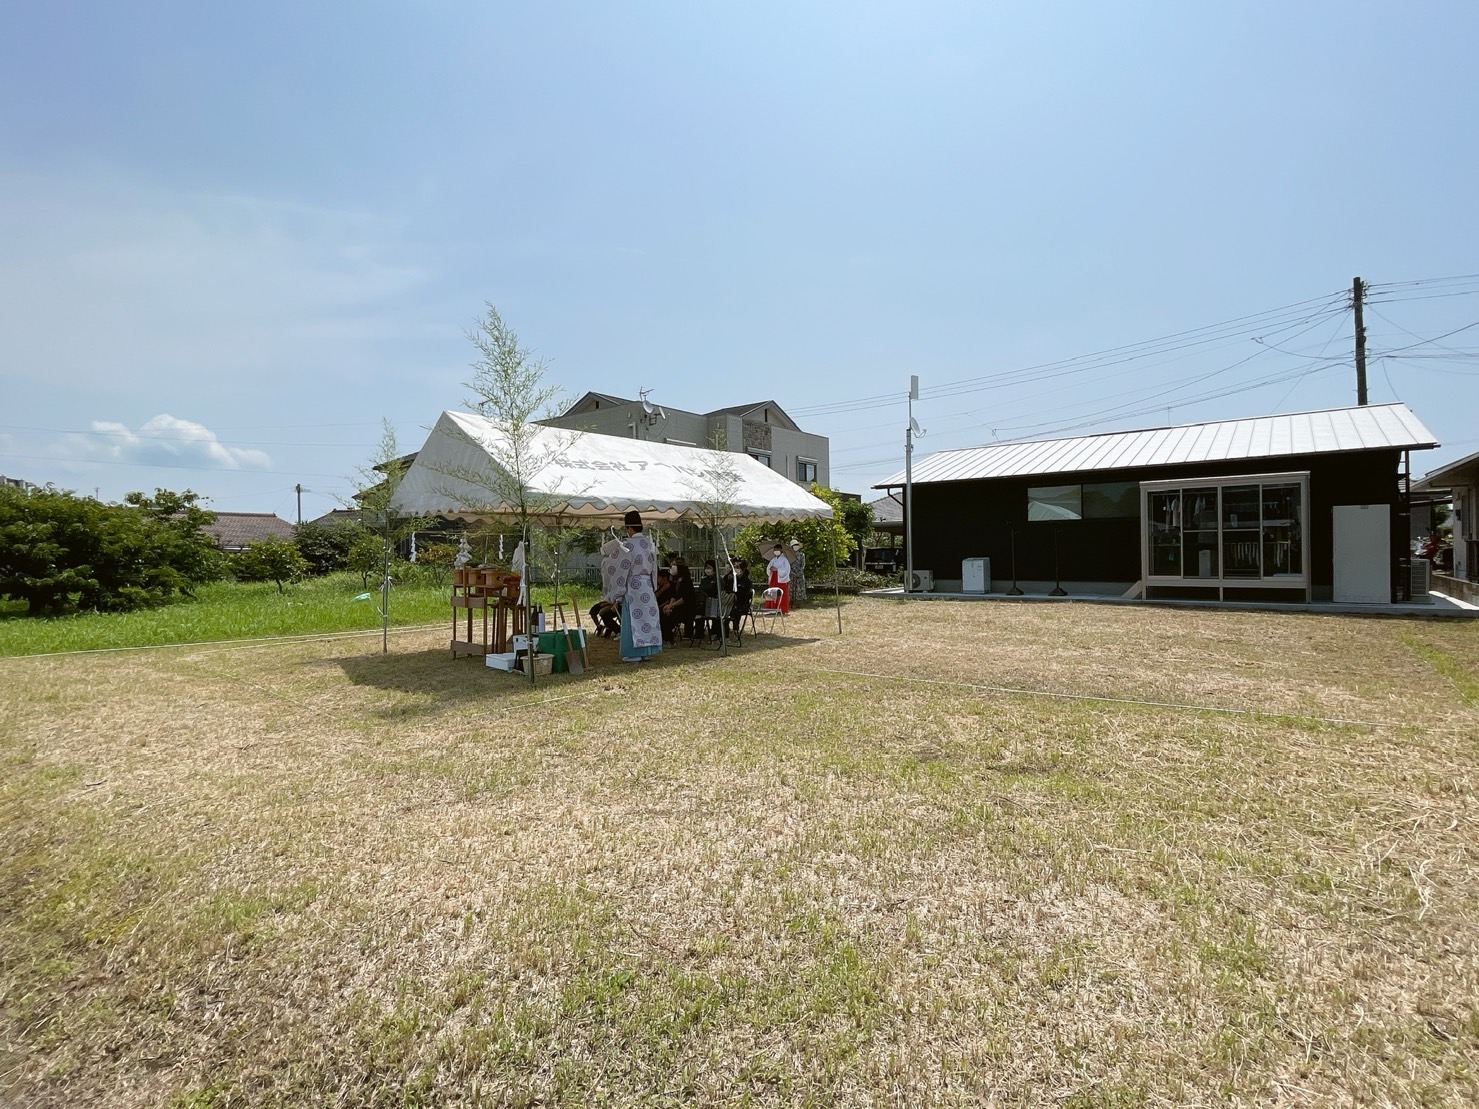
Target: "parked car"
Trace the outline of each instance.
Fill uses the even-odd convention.
[[[865,570],[885,576],[901,572],[903,560],[903,549],[899,547],[865,548],[863,564]]]

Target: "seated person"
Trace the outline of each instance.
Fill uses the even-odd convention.
[[[691,638],[697,634],[696,624],[702,619],[702,598],[692,578],[690,570],[684,559],[678,558],[672,575],[675,594],[679,602],[675,609],[676,622],[684,636]]]
[[[718,616],[709,617],[710,612],[717,613],[719,593],[716,565],[713,559],[707,559],[703,565],[701,578],[697,584],[699,603],[696,631],[698,635],[705,635],[711,639],[717,639],[719,635]]]
[[[671,646],[675,644],[679,626],[687,617],[687,609],[670,568],[663,567],[658,570],[656,598],[658,604],[660,624],[664,643]]]
[[[595,634],[599,637],[616,639],[620,632],[620,610],[609,601],[602,599],[591,607],[588,614],[592,622]]]
[[[722,587],[725,592],[734,594],[734,600],[727,621],[728,626],[737,634],[740,622],[750,611],[753,595],[753,585],[749,577],[747,562],[742,558],[734,558],[732,562],[732,569],[723,579]]]

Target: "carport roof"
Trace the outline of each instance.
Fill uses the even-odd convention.
[[[1431,433],[1405,404],[1393,403],[1036,441],[995,444],[933,453],[913,465],[912,482],[918,484],[980,479],[1072,473],[1100,470],[1147,469],[1201,462],[1269,458],[1388,449],[1427,449],[1439,445]],[[901,470],[875,485],[874,489],[902,486],[906,476]]]
[[[1473,485],[1479,477],[1479,452],[1475,452],[1430,472],[1413,484],[1413,492],[1424,492],[1447,491],[1454,485]]]

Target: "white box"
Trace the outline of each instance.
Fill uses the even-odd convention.
[[[485,663],[487,667],[503,671],[513,671],[516,655],[513,651],[500,654],[490,653],[485,656]]]
[[[520,651],[527,650],[530,644],[528,635],[515,635],[511,637],[511,645],[515,651]]]
[[[990,558],[978,557],[962,560],[962,592],[983,594],[990,592]]]

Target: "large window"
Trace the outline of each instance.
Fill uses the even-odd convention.
[[[1308,579],[1304,548],[1308,476],[1292,474],[1233,478],[1197,483],[1147,483],[1146,488],[1145,560],[1148,576],[1236,585],[1240,582],[1304,584]]]
[[[1087,519],[1136,518],[1139,513],[1139,484],[1131,482],[1029,487],[1028,492],[1028,510],[1027,517],[1029,521],[1054,521]]]
[[[1031,487],[1028,491],[1028,508],[1027,517],[1029,521],[1046,521],[1077,520],[1082,518],[1082,487],[1077,485]]]

